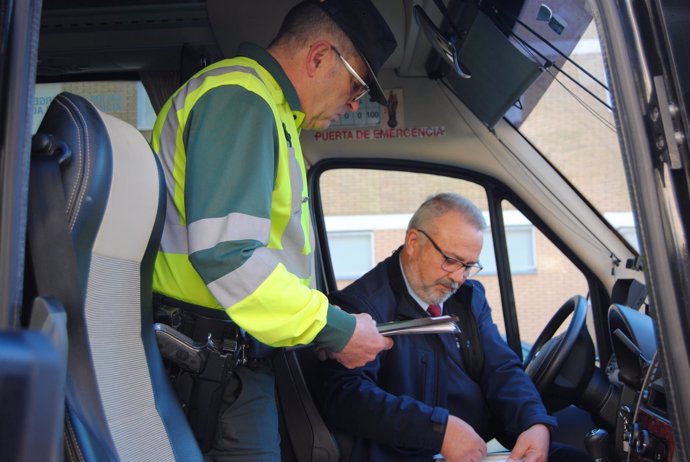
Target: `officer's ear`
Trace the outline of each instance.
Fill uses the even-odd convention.
[[[334,54],[332,50],[330,42],[323,40],[319,40],[319,41],[312,43],[309,48],[306,58],[306,63],[307,73],[309,77],[314,77],[319,71],[323,71],[329,64],[333,58]]]

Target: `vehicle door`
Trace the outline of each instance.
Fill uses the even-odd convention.
[[[623,6],[597,0],[594,4],[601,21],[601,33],[608,52],[611,81],[619,118],[622,122],[621,143],[633,205],[638,221],[645,273],[650,291],[652,315],[656,320],[659,346],[669,400],[666,406],[672,423],[678,461],[690,457],[690,397],[687,392],[687,385],[690,381],[690,321],[688,317],[690,302],[690,258],[688,254],[688,237],[690,233],[690,164],[688,140],[689,132],[688,106],[690,95],[690,72],[688,51],[690,47],[690,8],[686,2],[672,1],[628,2]]]

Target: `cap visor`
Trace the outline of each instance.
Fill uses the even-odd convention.
[[[363,59],[368,71],[370,90],[370,95],[371,99],[379,103],[384,106],[387,106],[388,102],[384,92],[373,70],[366,59]]]

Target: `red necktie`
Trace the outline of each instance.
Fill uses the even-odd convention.
[[[441,315],[441,307],[438,305],[429,305],[428,310],[429,315],[432,317],[437,317]]]

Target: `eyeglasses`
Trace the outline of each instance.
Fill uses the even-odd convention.
[[[441,268],[448,273],[452,273],[462,269],[464,277],[469,278],[476,276],[483,268],[483,267],[480,263],[468,264],[454,258],[447,256],[446,254],[424,230],[416,229],[424,235],[444,259]]]
[[[369,85],[363,79],[340,53],[334,46],[331,46],[332,49],[340,59],[346,69],[354,80],[353,84],[352,93],[352,101],[360,101],[363,97],[369,93],[370,89]]]

